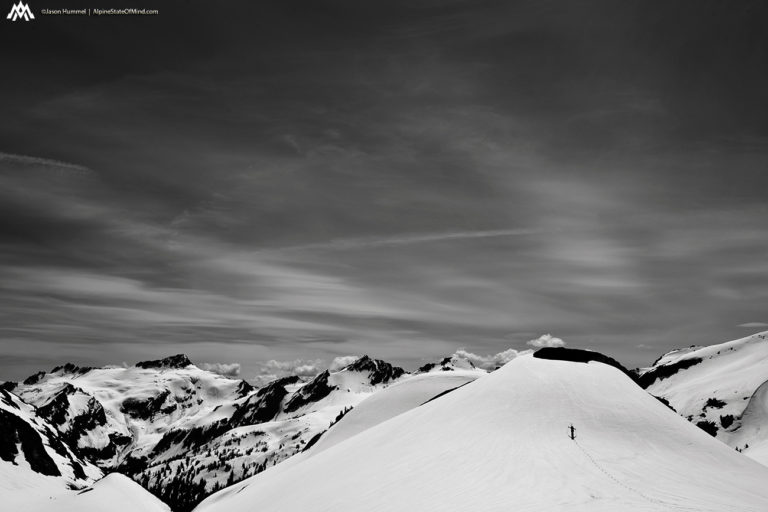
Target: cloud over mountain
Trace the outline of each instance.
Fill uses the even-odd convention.
[[[201,369],[213,372],[223,376],[232,377],[238,377],[240,373],[241,367],[240,363],[201,363],[200,366]]]
[[[561,339],[553,336],[550,334],[543,334],[539,338],[533,339],[527,342],[527,345],[537,348],[550,347],[560,347],[565,346],[565,342]]]
[[[457,350],[452,356],[467,360],[473,363],[476,367],[488,370],[493,370],[500,366],[501,366],[514,359],[523,352],[511,348],[504,351],[491,355],[483,356],[472,353],[464,349]]]

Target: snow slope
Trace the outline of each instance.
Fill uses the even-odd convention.
[[[539,359],[522,355],[500,369],[442,397],[383,422],[298,463],[274,467],[254,477],[235,492],[227,489],[210,497],[197,508],[196,512],[297,511],[494,511],[522,510],[529,511],[653,511],[684,510],[704,512],[763,512],[768,509],[768,470],[719,442],[676,415],[615,368],[599,363],[580,363]],[[567,425],[576,426],[576,442],[567,437]]]
[[[62,492],[48,496],[36,496],[25,501],[23,507],[24,512],[169,512],[170,508],[127,477],[117,473],[112,473],[97,482],[91,487],[78,491],[70,491]]]
[[[648,391],[669,401],[678,413],[715,434],[717,438],[734,448],[742,449],[745,455],[753,455],[757,444],[751,439],[768,429],[768,417],[759,413],[760,403],[764,403],[765,396],[756,392],[768,379],[768,331],[740,339],[705,347],[694,347],[670,352],[661,357],[652,367],[641,370],[641,378],[646,380]],[[746,416],[748,405],[752,407],[752,412]]]
[[[454,370],[454,371],[425,373],[410,377],[374,394],[360,403],[324,434],[308,452],[308,455],[314,455],[389,419],[421,405],[438,396],[475,380],[486,372]]]
[[[763,464],[768,466],[768,379],[755,391],[741,417],[738,421],[740,428],[733,432],[729,439],[729,444],[737,447],[746,455]]]

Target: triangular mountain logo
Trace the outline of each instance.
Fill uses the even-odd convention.
[[[18,19],[24,19],[25,21],[29,21],[35,18],[31,10],[28,5],[20,1],[18,3],[13,5],[7,17],[8,20],[15,21]]]

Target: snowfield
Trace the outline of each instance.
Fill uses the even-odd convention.
[[[617,369],[604,364],[544,360],[529,355],[517,358],[498,370],[430,402],[393,417],[292,464],[281,464],[208,498],[196,508],[196,512],[377,511],[408,510],[421,511],[634,511],[765,512],[768,508],[768,469],[716,440],[677,415],[648,394]],[[572,423],[576,429],[576,441],[569,439],[567,427]]]
[[[433,398],[473,381],[487,373],[481,370],[467,371],[451,371],[420,374],[406,379],[378,392],[366,399],[345,415],[343,419],[326,432],[308,452],[310,456],[327,449],[355,435],[398,415],[421,405]]]
[[[170,508],[127,477],[113,472],[97,482],[91,487],[78,491],[68,491],[56,493],[49,496],[41,496],[31,497],[18,509],[27,512],[169,512]]]

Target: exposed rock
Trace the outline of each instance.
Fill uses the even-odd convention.
[[[371,359],[369,356],[365,355],[360,358],[345,368],[347,371],[355,371],[363,373],[368,372],[371,385],[386,383],[397,379],[406,373],[404,369],[399,367],[394,366],[384,361],[376,359]]]
[[[11,392],[18,387],[18,382],[12,381],[6,381],[0,384],[0,389]]]
[[[57,366],[52,369],[50,373],[62,372],[60,373],[80,374],[84,374],[88,372],[94,368],[87,366],[81,367],[69,362],[63,365]]]
[[[192,364],[192,363],[186,355],[182,354],[176,354],[178,355],[171,356],[158,360],[150,360],[136,363],[136,367],[144,369],[157,368],[184,368]]]
[[[330,374],[328,369],[317,376],[309,383],[304,386],[295,393],[288,402],[285,407],[285,412],[293,412],[310,403],[316,402],[329,395],[333,390],[338,389],[336,386],[330,385],[328,381]],[[346,368],[351,369],[359,360]]]
[[[279,413],[283,399],[287,396],[288,392],[285,386],[299,382],[299,376],[291,376],[275,380],[257,391],[255,395],[249,398],[246,402],[239,406],[232,416],[231,423],[234,426],[257,424],[272,420]]]
[[[43,475],[54,476],[62,476],[56,464],[46,451],[39,433],[29,424],[17,416],[6,411],[0,409],[0,459],[17,464],[15,460],[19,453],[17,445],[21,446],[24,457],[32,470]]]
[[[637,376],[622,365],[617,361],[601,353],[589,350],[560,347],[545,347],[534,352],[533,357],[542,359],[559,360],[583,363],[587,363],[591,361],[599,362],[617,368],[634,381],[637,382]]]
[[[256,389],[256,388],[244,380],[241,381],[237,389],[237,393],[240,398],[246,396]]]
[[[163,405],[170,394],[170,390],[166,390],[156,396],[143,399],[129,398],[123,401],[121,407],[121,411],[134,418],[143,419],[149,419],[159,412],[168,410],[168,408],[163,409]],[[175,405],[171,406],[175,409]]]
[[[662,380],[676,374],[680,371],[696,365],[702,362],[702,358],[691,358],[687,359],[683,359],[677,362],[660,366],[653,369],[639,376],[638,383],[642,388],[647,388],[657,380]]]
[[[42,371],[40,371],[30,376],[23,381],[23,384],[27,385],[31,385],[35,384],[41,380],[46,374],[46,372]]]

